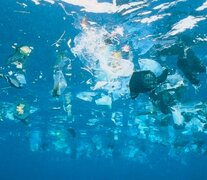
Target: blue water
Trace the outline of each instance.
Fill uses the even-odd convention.
[[[77,94],[85,91],[89,92],[96,82],[103,79],[102,75],[97,75],[97,71],[93,69],[94,77],[82,68],[91,66],[90,62],[101,53],[105,56],[101,48],[90,57],[86,57],[87,61],[79,54],[75,56],[72,49],[79,44],[74,40],[84,32],[80,26],[81,21],[85,16],[89,21],[98,23],[92,26],[96,29],[103,28],[109,32],[113,31],[116,27],[121,26],[125,28],[125,36],[119,36],[120,45],[116,43],[115,52],[121,49],[122,45],[128,44],[132,49],[134,69],[138,70],[137,60],[141,58],[152,58],[153,45],[157,43],[166,43],[163,36],[172,30],[174,24],[190,15],[205,18],[192,28],[173,36],[173,42],[178,42],[181,37],[186,35],[196,56],[200,58],[205,65],[207,65],[206,49],[207,45],[206,40],[198,41],[199,37],[205,39],[207,35],[206,26],[206,10],[200,11],[194,10],[203,4],[203,0],[195,1],[182,1],[167,9],[158,11],[152,8],[169,1],[165,0],[152,1],[143,1],[147,5],[126,15],[124,9],[118,13],[96,13],[81,11],[80,7],[65,3],[60,0],[52,4],[42,1],[39,6],[28,0],[16,1],[12,0],[0,1],[1,14],[0,19],[0,67],[4,68],[8,59],[15,51],[12,47],[26,45],[32,47],[32,53],[26,59],[26,76],[27,84],[22,88],[14,88],[4,79],[0,78],[0,180],[45,180],[49,179],[72,180],[100,180],[110,180],[167,179],[190,180],[207,179],[206,133],[203,127],[202,132],[194,132],[188,139],[188,144],[175,147],[171,144],[175,135],[179,142],[185,139],[180,130],[175,130],[172,140],[165,132],[170,132],[170,127],[160,127],[156,124],[148,123],[147,130],[154,126],[159,129],[160,134],[155,134],[158,138],[153,138],[150,130],[145,133],[147,137],[141,137],[141,127],[135,123],[137,115],[149,101],[147,96],[141,95],[138,100],[131,100],[128,91],[117,100],[112,99],[112,106],[98,105],[94,102],[103,95],[112,95],[105,90],[96,90],[91,102],[78,98]],[[182,104],[205,103],[207,99],[206,92],[206,73],[200,74],[199,78],[201,86],[197,91],[177,68],[175,55],[168,55],[164,61],[158,56],[156,60],[163,65],[178,71],[185,80],[186,90],[182,95]],[[72,70],[67,70],[68,61],[62,70],[66,78],[67,86],[59,97],[52,97],[54,67],[57,63],[57,56],[61,52],[66,52],[66,57],[72,60]],[[168,13],[163,19],[147,23],[140,23],[138,14],[147,11],[153,11],[149,16]],[[19,119],[14,116],[18,103],[22,103],[30,108],[29,116],[26,121]],[[118,124],[114,124],[112,117],[115,112],[123,112]],[[66,102],[66,95],[70,95],[71,114],[64,109]],[[158,110],[159,114],[148,117],[157,120],[164,115]],[[198,139],[205,143],[199,147],[192,142]],[[127,0],[119,1],[116,5],[123,5],[133,1]],[[124,82],[129,83],[129,78],[116,78]],[[62,34],[63,36],[57,47],[54,43],[59,39]],[[148,114],[140,119],[147,122]],[[89,125],[90,120],[96,120],[95,124]],[[93,36],[86,41],[95,42]],[[66,44],[71,38],[71,48]],[[69,72],[72,73],[72,77],[65,75]],[[65,9],[71,15],[66,14],[61,4]],[[202,123],[206,123],[206,115]],[[115,136],[118,131],[118,140]],[[97,2],[110,2],[101,0]],[[149,35],[150,38],[142,39]],[[128,126],[130,122],[134,126]],[[86,82],[90,80],[91,84]]]

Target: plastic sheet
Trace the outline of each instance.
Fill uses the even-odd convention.
[[[54,81],[53,94],[53,96],[58,96],[62,95],[62,94],[66,88],[67,87],[67,83],[64,76],[63,72],[60,70],[55,70],[53,77]]]

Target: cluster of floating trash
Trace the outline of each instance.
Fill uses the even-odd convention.
[[[149,155],[161,145],[167,148],[170,156],[180,156],[193,152],[201,154],[207,154],[207,148],[206,138],[207,130],[207,104],[204,102],[182,102],[182,95],[190,84],[198,87],[200,83],[197,75],[206,72],[206,67],[202,62],[195,54],[190,46],[185,45],[185,42],[170,45],[154,44],[149,47],[152,54],[144,56],[146,53],[141,53],[142,57],[137,60],[134,59],[133,47],[126,43],[125,29],[121,26],[117,26],[109,30],[91,21],[84,17],[80,23],[80,32],[73,40],[74,45],[70,45],[71,40],[68,41],[69,49],[62,52],[58,52],[57,61],[54,66],[53,71],[54,86],[50,97],[63,104],[59,107],[51,107],[57,113],[52,116],[48,122],[48,127],[44,128],[39,127],[37,121],[34,125],[30,116],[34,114],[32,118],[36,118],[35,113],[41,110],[23,101],[15,103],[1,103],[0,121],[10,120],[17,122],[22,122],[29,128],[28,138],[31,151],[58,151],[67,154],[72,158],[95,157],[115,158],[119,157],[146,162]],[[5,80],[12,86],[16,88],[23,88],[27,85],[26,78],[25,60],[32,52],[32,47],[26,46],[16,47],[16,52],[9,58],[6,66],[1,69],[0,77]],[[156,57],[165,57],[170,55],[177,56],[177,69],[169,67],[163,63],[157,61]],[[75,92],[73,87],[75,76],[82,72],[87,73],[79,82],[86,88],[82,91],[76,87]],[[80,72],[73,73],[73,65],[75,60],[79,60],[81,65]],[[68,51],[73,54],[74,58],[72,59],[68,56]]]

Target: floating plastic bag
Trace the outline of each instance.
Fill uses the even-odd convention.
[[[153,72],[157,77],[161,75],[163,71],[163,69],[161,65],[157,62],[155,60],[147,59],[139,59],[138,62],[139,65],[141,70],[149,70]]]
[[[63,93],[67,86],[67,83],[64,76],[62,71],[60,70],[56,70],[54,73],[53,77],[54,81],[53,94],[53,96],[59,96]]]

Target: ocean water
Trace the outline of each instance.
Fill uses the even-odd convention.
[[[51,180],[55,179],[66,180],[144,180],[159,179],[198,180],[207,178],[206,170],[207,166],[207,119],[206,72],[198,70],[200,66],[206,67],[207,63],[206,51],[207,47],[207,2],[203,0],[194,1],[190,0],[177,0],[173,1],[161,0],[35,0],[8,0],[0,2],[1,15],[0,20],[0,180]],[[131,98],[129,83],[134,71],[151,70],[158,78],[162,73],[164,68],[169,70],[167,79],[157,86],[165,90],[171,89],[177,93],[176,104],[171,105],[167,113],[163,112],[158,103],[154,102],[149,92],[140,93],[136,99]],[[179,59],[183,60],[181,67],[177,63]]]

